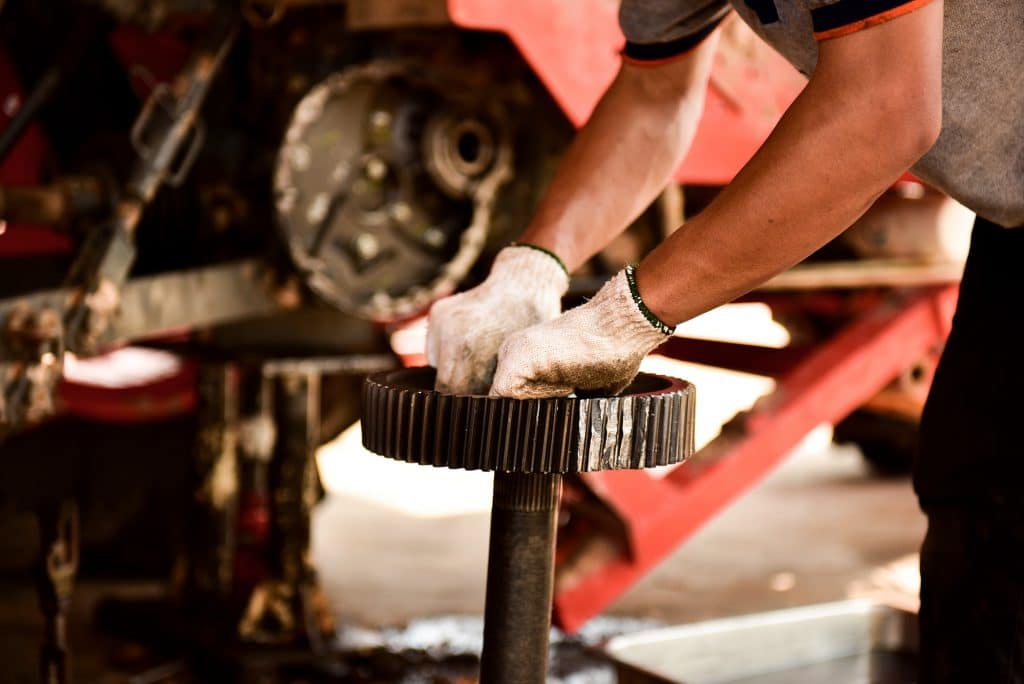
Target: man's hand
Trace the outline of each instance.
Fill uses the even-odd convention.
[[[511,335],[500,347],[497,369],[491,389],[491,395],[518,398],[537,398],[568,395],[577,390],[615,394],[619,393],[633,380],[645,355],[667,339],[671,329],[657,327],[642,312],[632,294],[627,273],[623,270],[605,285],[592,300],[552,320]]]
[[[442,392],[464,394],[487,394],[494,373],[498,348],[508,335],[538,323],[556,318],[561,310],[561,298],[568,286],[568,275],[563,265],[553,256],[530,246],[513,246],[503,249],[497,256],[489,276],[482,284],[471,290],[442,300],[433,305],[429,314],[426,355],[429,364],[437,368],[436,389]]]

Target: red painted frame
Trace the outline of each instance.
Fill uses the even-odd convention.
[[[449,16],[455,24],[466,29],[502,32],[508,36],[574,126],[582,126],[621,66],[620,52],[625,41],[617,21],[618,3],[614,0],[518,0],[512,4],[488,0],[447,0]],[[761,41],[748,41],[739,51],[718,51],[707,91],[704,114],[690,151],[674,176],[677,183],[719,185],[728,183],[763,143],[807,81],[780,55]]]
[[[640,471],[597,472],[579,478],[585,489],[605,506],[625,536],[626,549],[568,585],[558,584],[554,601],[554,621],[562,630],[573,631],[604,609],[698,529],[771,471],[810,430],[822,423],[836,423],[865,402],[928,351],[942,345],[949,332],[958,290],[956,284],[894,293],[851,320],[830,339],[787,368],[778,381],[777,388],[743,417],[736,429],[727,430],[692,459],[660,480]],[[582,541],[570,535],[561,535],[559,560],[563,562]]]

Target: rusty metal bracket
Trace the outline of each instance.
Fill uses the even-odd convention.
[[[134,234],[144,211],[162,184],[182,181],[202,142],[199,113],[214,79],[223,64],[237,34],[237,22],[231,14],[218,15],[185,68],[170,85],[153,91],[132,130],[132,141],[139,156],[109,219],[88,234],[61,290],[22,298],[16,318],[6,315],[0,320],[4,348],[21,348],[17,362],[3,366],[3,403],[0,407],[0,423],[16,424],[48,410],[51,402],[33,400],[36,396],[48,398],[60,376],[61,359],[65,350],[86,354],[94,353],[117,315],[123,295],[122,289],[135,258]]]
[[[40,681],[46,684],[65,684],[71,681],[70,655],[67,640],[67,612],[70,606],[74,582],[77,572],[79,560],[79,531],[77,506],[72,500],[39,512],[41,539],[40,552],[35,571],[38,597],[44,620],[44,634],[40,652]]]

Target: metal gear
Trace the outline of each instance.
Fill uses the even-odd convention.
[[[297,105],[280,150],[274,178],[275,203],[279,222],[292,258],[310,288],[325,301],[343,311],[371,320],[390,321],[407,318],[425,310],[431,302],[452,292],[473,267],[486,242],[497,192],[512,176],[512,149],[499,107],[456,101],[468,89],[449,74],[435,74],[407,61],[378,60],[346,68],[313,87]],[[421,105],[412,95],[417,87],[433,99],[449,98],[440,105]],[[450,211],[434,215],[433,204],[449,206]],[[396,90],[388,85],[401,82],[405,90]]]
[[[681,463],[694,452],[695,387],[686,381],[642,372],[620,396],[595,398],[559,398],[521,400],[483,396],[447,395],[434,391],[434,368],[414,368],[380,373],[367,378],[363,390],[363,445],[373,452],[397,460],[441,467],[514,473],[558,474],[615,469],[637,469]]]

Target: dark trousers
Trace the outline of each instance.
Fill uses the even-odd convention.
[[[914,483],[929,525],[921,556],[921,683],[1024,683],[1024,229],[1005,229],[980,219],[976,222],[951,335],[944,350],[922,419],[920,451],[915,466]]]

